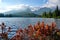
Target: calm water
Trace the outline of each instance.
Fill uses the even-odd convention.
[[[13,32],[8,33],[9,38],[13,37],[15,33],[15,31],[19,28],[24,28],[28,26],[30,24],[34,25],[35,24],[39,21],[42,22],[43,21],[48,24],[50,25],[51,22],[55,22],[55,19],[51,18],[0,18],[0,25],[3,21],[4,22],[6,26],[6,31],[8,27],[9,27],[13,28],[10,30]],[[0,32],[1,34],[1,29]]]

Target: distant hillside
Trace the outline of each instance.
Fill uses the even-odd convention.
[[[39,15],[32,13],[23,13],[25,14],[21,13],[16,13],[18,14],[8,14],[4,15],[6,16],[10,17],[8,16],[13,17],[39,17]]]
[[[40,8],[40,9],[33,12],[36,14],[42,15],[43,12],[49,12],[51,10],[52,11],[54,10],[49,8],[43,7],[45,8]]]
[[[29,8],[25,7],[27,8],[13,10],[0,14],[0,17],[41,17],[41,15],[45,12],[49,13],[47,12],[52,11],[54,10],[49,8],[43,7],[45,8],[40,8],[37,10],[32,11],[31,8],[27,7]]]
[[[13,10],[6,12],[5,13],[5,14],[9,14],[18,13],[24,12],[28,13],[32,13],[31,12],[39,15],[43,13],[44,12],[49,12],[50,10],[53,11],[53,9],[44,7],[45,8],[40,8],[37,10],[32,11],[31,8],[27,8],[21,9]]]

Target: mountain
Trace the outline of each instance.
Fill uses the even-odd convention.
[[[39,15],[32,13],[19,13],[15,14],[12,14],[13,18],[14,16],[17,17],[38,17]]]
[[[7,12],[4,13],[6,17],[7,16],[10,17],[8,16],[15,17],[38,17],[39,15],[33,13],[30,8],[26,8],[24,9],[14,10]]]
[[[44,7],[45,8],[41,8],[33,12],[36,14],[39,14],[40,15],[44,12],[49,12],[50,10],[53,11],[53,9]]]
[[[43,12],[49,12],[50,10],[53,11],[51,8],[45,8],[47,7],[41,8],[37,9],[39,10],[31,11],[31,8],[27,7],[26,8],[14,10],[13,10],[3,13],[7,16],[11,16],[22,17],[36,17],[40,16]]]
[[[29,12],[30,14],[31,10],[30,8],[25,8],[21,9],[18,9],[9,11],[4,13],[5,14],[13,14],[17,13],[28,12]]]
[[[5,17],[38,17],[41,16],[33,13],[21,12],[20,13],[10,14],[6,14]]]

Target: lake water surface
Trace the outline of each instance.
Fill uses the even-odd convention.
[[[50,25],[52,23],[50,22],[55,22],[56,20],[52,18],[0,18],[0,25],[3,21],[5,23],[6,27],[6,28],[11,27],[12,29],[11,28],[12,32],[8,33],[8,37],[10,38],[14,36],[12,35],[14,35],[16,30],[19,28],[24,28],[28,26],[30,24],[34,25],[35,24],[39,21],[41,22],[44,21],[45,23]],[[1,29],[0,31],[1,33]]]

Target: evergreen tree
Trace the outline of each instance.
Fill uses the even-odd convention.
[[[55,12],[54,11],[52,15],[54,16],[51,17],[56,18],[57,17]]]
[[[56,18],[59,14],[59,11],[58,6],[57,6],[55,11],[54,11],[56,15]]]
[[[52,16],[51,9],[48,14],[48,18],[51,18]]]
[[[0,13],[0,17],[4,17],[4,14],[2,13]]]
[[[42,15],[42,17],[46,17],[46,13],[45,11]]]

